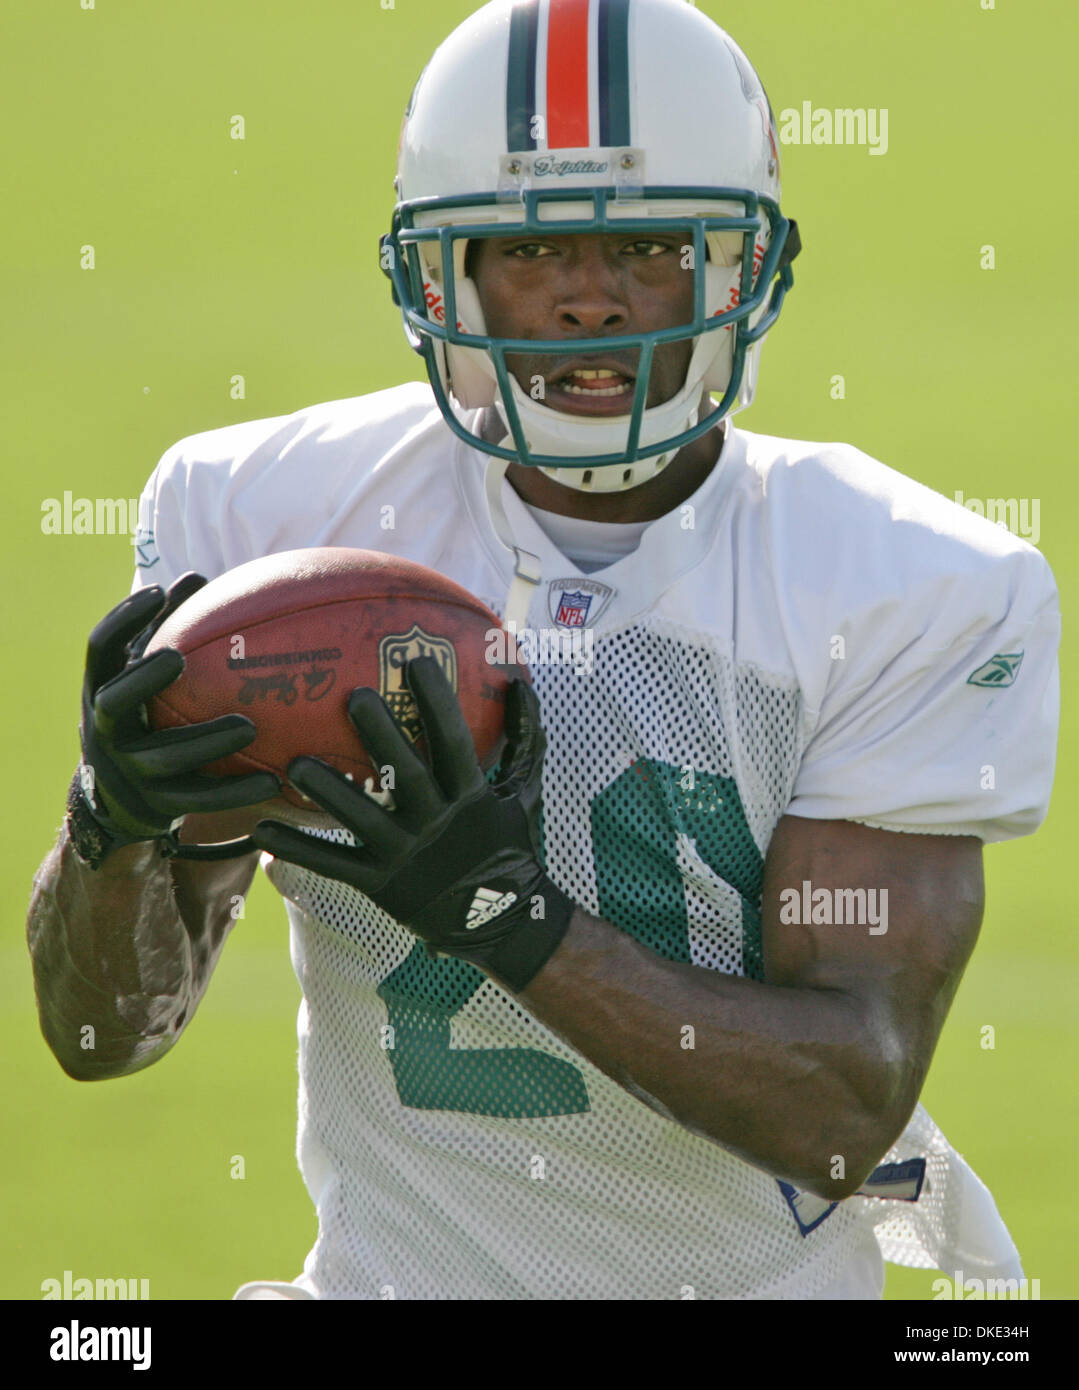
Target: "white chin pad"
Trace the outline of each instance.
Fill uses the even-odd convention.
[[[590,469],[582,469],[541,467],[540,471],[557,483],[577,491],[593,493],[604,493],[631,490],[654,477],[665,468],[673,455],[665,454],[628,464],[620,464]]]

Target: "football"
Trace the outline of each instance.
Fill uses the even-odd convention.
[[[428,567],[379,552],[347,548],[312,548],[270,555],[241,565],[210,581],[169,616],[146,647],[147,654],[168,646],[185,656],[183,674],[147,705],[153,729],[185,726],[238,711],[253,720],[258,735],[246,749],[204,767],[210,776],[269,770],[282,777],[284,800],[318,823],[320,815],[287,777],[288,764],[299,755],[318,757],[378,794],[385,780],[368,757],[346,709],[353,688],[367,686],[381,693],[398,725],[423,755],[424,745],[419,716],[405,684],[405,663],[421,654],[435,657],[456,692],[483,767],[493,767],[501,751],[506,691],[516,675],[529,679],[524,666],[495,665],[487,657],[506,649],[491,638],[501,631],[498,617],[463,588]]]

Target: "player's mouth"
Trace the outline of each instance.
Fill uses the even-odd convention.
[[[545,402],[549,407],[567,412],[595,415],[617,415],[628,414],[632,406],[635,386],[635,376],[616,363],[579,363],[562,365],[547,380]]]

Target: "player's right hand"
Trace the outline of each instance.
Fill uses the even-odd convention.
[[[227,811],[265,801],[278,793],[281,780],[269,772],[218,778],[198,774],[198,768],[247,747],[256,737],[255,725],[240,713],[172,730],[150,731],[145,709],[146,702],[176,680],[185,666],[181,653],[166,648],[143,658],[149,639],[169,614],[207,582],[201,575],[186,573],[166,591],[155,585],[129,595],[95,626],[89,638],[82,696],[80,792],[82,801],[105,836],[105,851],[142,840],[155,840],[175,830],[185,814]]]

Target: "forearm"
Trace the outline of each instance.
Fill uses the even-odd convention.
[[[618,929],[579,910],[557,951],[520,997],[532,1012],[626,1090],[747,1161],[823,1197],[839,1199],[856,1189],[879,1159],[883,1118],[895,1089],[886,1061],[889,1049],[854,998],[837,990],[784,988],[660,958]],[[835,1156],[843,1157],[843,1179],[832,1178]]]
[[[46,1041],[67,1073],[81,1079],[107,1078],[137,1070],[158,1059],[175,1041],[196,1000],[191,938],[176,902],[169,864],[150,843],[117,849],[97,870],[90,870],[77,857],[65,831],[36,876],[27,925],[41,1028]]]

